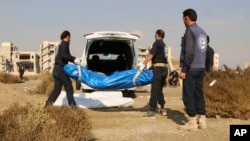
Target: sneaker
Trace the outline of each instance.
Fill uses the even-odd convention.
[[[143,118],[155,118],[155,116],[156,112],[154,111],[148,111],[144,116],[143,114]]]
[[[190,117],[188,121],[185,125],[181,125],[177,127],[178,130],[193,131],[197,131],[198,129],[197,118],[195,117]]]
[[[160,109],[160,111],[159,111],[162,116],[167,116],[167,112],[166,109]]]

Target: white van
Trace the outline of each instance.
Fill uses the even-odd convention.
[[[86,47],[83,49],[82,61],[81,65],[86,67],[88,69],[94,71],[98,73],[102,73],[106,75],[111,75],[113,72],[118,71],[122,71],[132,69],[137,67],[137,63],[138,57],[137,50],[134,45],[135,41],[139,39],[139,36],[135,34],[125,33],[127,32],[107,31],[103,31],[101,32],[97,32],[89,33],[83,36],[87,39]],[[81,87],[83,91],[93,91],[93,89],[89,87],[85,84],[81,82]],[[123,90],[124,95],[134,95],[134,92],[135,88],[134,88],[127,90]]]

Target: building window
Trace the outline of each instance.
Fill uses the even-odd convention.
[[[31,59],[30,58],[30,55],[28,54],[22,54],[21,56],[20,54],[20,59],[27,60]]]

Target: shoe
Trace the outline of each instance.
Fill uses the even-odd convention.
[[[197,119],[198,127],[200,129],[206,129],[207,127],[206,120],[206,116],[204,115],[199,115]]]
[[[177,127],[178,130],[191,131],[197,131],[198,130],[197,117],[189,117],[188,121],[185,125],[181,125]]]
[[[49,108],[47,107],[53,106],[53,103],[51,102],[46,102],[45,106],[43,107],[45,108]]]
[[[72,108],[70,109],[76,110],[77,108],[77,106],[73,104],[69,106]]]
[[[154,111],[148,111],[144,116],[143,114],[143,118],[155,118],[155,116],[156,112]]]
[[[167,112],[166,109],[160,109],[160,111],[159,111],[162,116],[167,116]]]

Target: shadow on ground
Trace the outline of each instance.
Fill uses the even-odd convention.
[[[179,125],[183,125],[184,124],[186,120],[185,115],[184,113],[178,110],[174,110],[167,108],[167,118],[172,120],[174,122]]]
[[[101,112],[118,112],[122,111],[129,112],[134,112],[132,111],[136,112],[136,111],[140,112],[144,112],[148,111],[149,107],[148,109],[148,105],[145,105],[145,106],[137,108],[133,107],[133,106],[125,108],[117,107],[110,108],[106,108],[92,109],[90,110]]]

